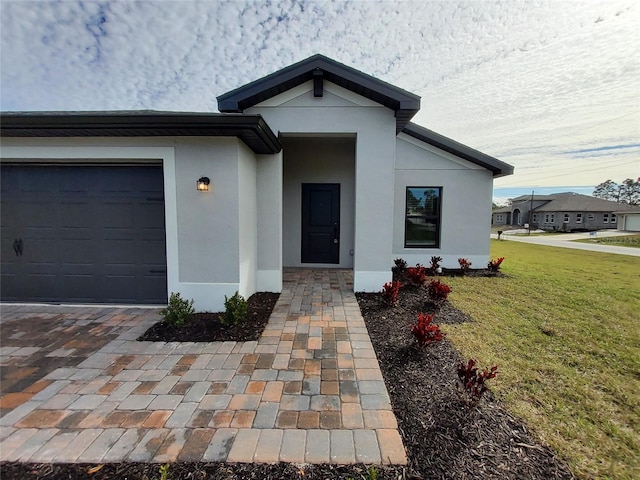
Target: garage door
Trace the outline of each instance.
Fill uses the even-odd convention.
[[[0,296],[3,301],[151,304],[167,303],[163,178],[162,166],[157,166],[3,165],[1,169],[1,273]]]
[[[628,214],[624,217],[626,217],[625,226],[625,230],[628,231],[636,232],[640,232],[640,214]]]

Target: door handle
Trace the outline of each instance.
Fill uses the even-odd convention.
[[[333,242],[334,244],[338,244],[339,243],[338,236],[338,228],[337,224],[334,224],[334,237]]]
[[[13,244],[13,248],[16,255],[17,256],[22,256],[23,254],[23,242],[22,238],[15,238]]]

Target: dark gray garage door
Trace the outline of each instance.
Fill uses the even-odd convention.
[[[166,303],[167,297],[163,180],[162,166],[1,165],[1,272],[0,295],[3,301],[106,303]]]

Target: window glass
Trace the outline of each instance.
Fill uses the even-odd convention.
[[[435,248],[439,247],[440,239],[440,216],[442,187],[407,187],[406,192],[405,229],[405,247],[430,248]]]

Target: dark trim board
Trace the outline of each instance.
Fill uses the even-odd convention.
[[[156,136],[215,136],[237,137],[257,154],[271,154],[280,152],[282,148],[277,137],[260,115],[242,115],[211,113],[193,113],[146,111],[118,111],[116,112],[5,112],[0,115],[1,128],[0,133],[1,137],[127,137]]]
[[[514,167],[497,159],[430,130],[409,122],[402,132],[421,141],[490,170],[495,178],[513,174]]]

